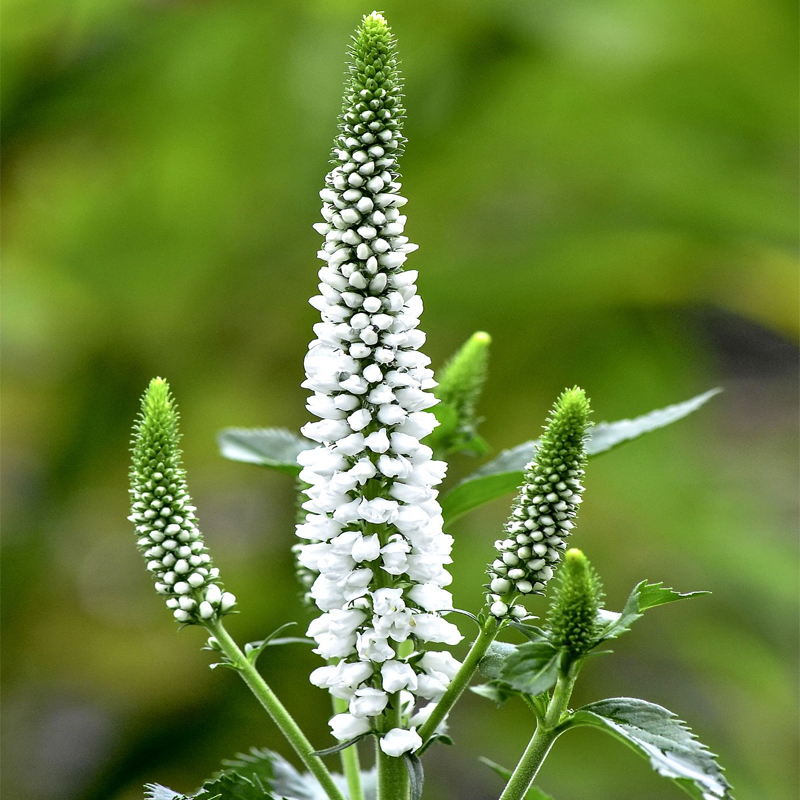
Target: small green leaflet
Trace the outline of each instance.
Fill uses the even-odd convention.
[[[612,612],[605,610],[601,612],[606,624],[595,644],[615,638],[629,630],[631,625],[642,616],[647,609],[681,600],[709,594],[705,591],[682,593],[677,592],[670,588],[664,587],[662,582],[651,584],[646,581],[641,581],[631,592],[621,613]]]
[[[481,467],[450,490],[440,499],[445,523],[451,523],[466,513],[483,504],[516,490],[522,481],[524,468],[534,455],[538,441],[532,440],[502,452],[497,458]],[[722,389],[713,389],[689,400],[657,410],[631,420],[626,419],[610,423],[599,423],[590,430],[587,445],[587,454],[593,456],[606,452],[622,444],[677,421],[696,411]]]
[[[535,696],[551,688],[557,680],[558,671],[559,651],[544,639],[518,645],[493,641],[479,665],[479,670],[484,677],[490,679],[490,688],[475,692],[500,703],[510,695],[507,690]]]
[[[506,659],[517,651],[517,645],[509,643],[494,641],[490,645],[486,653],[479,663],[479,671],[483,677],[493,680],[498,679]]]
[[[733,800],[731,789],[715,757],[673,713],[662,707],[639,699],[615,698],[592,703],[576,711],[565,725],[565,729],[578,726],[591,726],[603,730],[619,739],[641,755],[648,758],[652,767],[658,774],[671,779],[695,800]]]
[[[500,679],[516,691],[535,696],[547,691],[555,685],[558,677],[558,667],[560,656],[560,651],[547,641],[533,641],[517,646],[515,651],[506,657],[500,671]]]
[[[475,685],[470,687],[470,691],[495,703],[500,707],[508,700],[514,697],[519,696],[518,692],[511,690],[500,680],[496,680],[487,683]]]
[[[228,428],[219,432],[217,439],[219,449],[222,455],[229,460],[265,466],[294,476],[299,475],[301,468],[297,461],[297,456],[303,451],[315,447],[314,443],[299,435],[282,428]]]
[[[501,765],[485,757],[479,757],[479,761],[487,766],[502,778],[507,781],[511,778],[512,772]],[[551,796],[532,786],[524,796],[523,800],[554,800]]]

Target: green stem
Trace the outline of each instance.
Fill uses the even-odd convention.
[[[560,673],[544,719],[539,721],[534,734],[503,792],[499,800],[522,800],[530,787],[553,744],[562,731],[558,726],[568,707],[569,702],[579,669],[578,663],[571,665],[567,673]]]
[[[348,788],[349,800],[364,800],[364,796],[361,781],[361,773],[358,750],[358,745],[356,744],[341,751],[340,755],[343,771],[346,778]],[[333,698],[333,705],[335,713],[343,713],[348,711],[348,705],[347,701],[339,698]]]
[[[499,626],[495,617],[487,614],[487,618],[478,636],[472,645],[464,661],[428,719],[418,731],[423,741],[424,750],[439,725],[452,708],[466,688],[478,667],[481,660],[499,631]]]
[[[405,760],[401,757],[388,756],[380,747],[380,740],[376,744],[376,759],[378,774],[378,789],[377,800],[407,800],[409,792],[409,778]],[[400,692],[391,695],[389,707],[384,716],[384,732],[402,726]]]
[[[244,654],[224,627],[220,620],[204,624],[218,642],[222,651],[236,669],[255,696],[271,717],[307,768],[317,779],[330,800],[345,800],[344,796],[335,784],[329,771],[319,757],[315,755],[313,747],[290,714]]]

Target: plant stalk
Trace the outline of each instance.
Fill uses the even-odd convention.
[[[562,731],[559,727],[562,718],[567,709],[579,668],[579,664],[573,663],[566,673],[560,673],[544,719],[538,722],[535,732],[512,775],[499,800],[522,800],[533,782],[551,747]]]
[[[404,758],[386,755],[380,747],[380,739],[376,744],[376,755],[378,790],[377,800],[407,800],[410,788],[408,772]],[[400,692],[391,695],[390,705],[384,717],[385,732],[396,727],[401,727],[402,719]]]
[[[421,750],[425,748],[439,725],[452,708],[466,688],[490,645],[497,635],[500,627],[495,617],[488,615],[477,638],[473,643],[464,661],[428,719],[419,730],[419,734],[423,741]]]
[[[364,796],[361,781],[361,773],[358,749],[358,745],[356,744],[341,751],[340,755],[343,772],[346,778],[348,789],[349,800],[364,800]],[[348,705],[347,701],[339,698],[333,698],[333,705],[335,713],[344,713],[348,711]]]
[[[330,773],[319,757],[315,755],[313,747],[290,714],[238,646],[224,627],[221,621],[207,622],[205,626],[218,642],[223,652],[234,666],[252,692],[268,713],[308,769],[317,779],[330,800],[347,800],[334,782]]]

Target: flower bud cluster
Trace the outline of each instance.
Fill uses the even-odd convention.
[[[567,546],[566,540],[574,526],[574,519],[582,499],[586,432],[588,424],[589,404],[584,392],[575,387],[563,393],[556,402],[534,457],[525,470],[523,483],[505,528],[506,538],[496,541],[497,559],[488,567],[491,613],[498,617],[510,616],[525,617],[526,608],[513,602],[522,595],[542,594]]]
[[[231,593],[223,591],[218,579],[219,571],[213,564],[197,525],[196,510],[188,493],[178,447],[178,414],[166,381],[157,377],[151,383],[143,398],[141,413],[135,425],[131,477],[132,514],[128,517],[136,526],[139,547],[155,580],[156,591],[166,597],[166,603],[177,621],[188,624],[200,624],[217,619],[235,606],[236,599]]]
[[[452,538],[445,534],[435,486],[444,478],[446,464],[432,459],[432,449],[420,442],[438,423],[429,408],[437,402],[430,390],[435,386],[429,358],[418,351],[426,337],[418,328],[422,305],[415,286],[416,272],[400,269],[414,248],[403,234],[406,219],[397,210],[407,202],[400,194],[396,158],[401,146],[401,99],[393,41],[382,15],[375,13],[365,18],[352,48],[353,61],[334,166],[321,193],[323,222],[314,227],[326,240],[321,252],[320,295],[310,301],[322,314],[305,362],[305,387],[314,391],[306,407],[320,420],[303,426],[303,435],[319,444],[298,457],[306,487],[305,518],[296,531],[306,543],[298,551],[298,562],[315,577],[309,593],[322,614],[307,629],[322,657],[338,662],[315,670],[310,681],[349,701],[349,711],[330,720],[334,736],[343,740],[367,731],[390,704],[412,696],[409,715],[413,712],[413,695],[434,702],[443,694],[456,663],[446,652],[403,658],[398,653],[402,642],[455,644],[462,638],[457,628],[439,615],[453,607],[448,585]],[[384,735],[380,745],[394,756],[421,746],[413,729],[395,728]]]
[[[548,613],[547,626],[552,643],[568,654],[571,659],[580,659],[593,648],[602,625],[602,619],[599,615],[603,594],[602,586],[597,575],[585,556],[581,551],[573,548],[567,551],[563,564],[558,572],[556,590]]]

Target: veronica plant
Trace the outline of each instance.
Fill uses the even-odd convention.
[[[340,126],[322,196],[320,293],[310,301],[320,314],[305,362],[307,409],[314,418],[297,435],[281,429],[228,429],[219,436],[224,456],[272,468],[296,477],[301,494],[295,551],[303,593],[313,611],[305,639],[321,659],[309,681],[332,695],[334,747],[314,747],[255,667],[266,648],[287,641],[274,634],[240,648],[225,628],[224,617],[238,610],[234,595],[224,590],[200,532],[181,463],[177,408],[166,381],[156,378],[146,391],[135,427],[131,476],[132,514],[140,550],[173,617],[183,626],[206,628],[208,649],[220,654],[218,664],[236,670],[283,734],[307,772],[299,773],[276,753],[255,749],[231,762],[193,794],[182,794],[153,783],[146,790],[152,800],[251,800],[255,798],[419,800],[423,791],[422,755],[434,744],[452,742],[446,731],[448,715],[479,670],[487,681],[472,690],[501,704],[518,697],[532,715],[532,738],[512,771],[487,762],[506,779],[502,800],[546,797],[531,786],[555,739],[576,726],[591,726],[610,733],[650,760],[654,769],[699,800],[731,800],[730,788],[714,758],[669,711],[641,700],[617,697],[570,711],[570,695],[585,660],[599,645],[624,633],[646,609],[702,593],[681,594],[644,581],[635,588],[621,614],[603,609],[600,581],[581,551],[566,548],[575,531],[587,458],[681,418],[700,407],[714,392],[636,419],[590,426],[587,394],[577,387],[564,392],[556,401],[541,438],[506,451],[440,496],[449,458],[462,454],[482,456],[490,449],[478,433],[477,405],[487,372],[490,336],[476,332],[444,367],[437,385],[419,325],[422,308],[414,272],[404,265],[415,248],[404,235],[399,160],[404,145],[402,91],[394,40],[383,15],[366,15],[354,37]],[[487,542],[488,575],[484,606],[475,613],[457,610],[479,624],[479,632],[462,663],[448,650],[463,639],[449,589],[452,537],[444,531],[456,517],[517,488],[508,522],[493,547]],[[361,770],[359,742],[375,740],[374,768]],[[533,626],[536,597],[550,594],[544,627]],[[338,752],[343,774],[331,772],[324,759]]]

